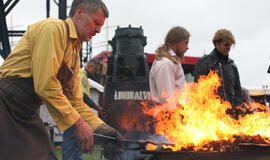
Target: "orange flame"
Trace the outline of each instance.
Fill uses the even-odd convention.
[[[254,136],[258,135],[266,141],[267,143],[270,136],[270,122],[269,113],[265,112],[255,112],[239,118],[238,120],[233,119],[230,115],[226,114],[226,110],[232,108],[231,104],[227,101],[223,100],[217,95],[215,93],[220,85],[221,80],[218,76],[216,72],[211,71],[208,76],[201,76],[198,83],[190,83],[186,85],[188,86],[180,91],[175,91],[176,98],[169,98],[166,104],[158,105],[151,108],[145,104],[143,109],[144,113],[153,116],[155,123],[154,129],[156,133],[160,134],[166,137],[170,142],[176,144],[173,146],[162,146],[165,148],[169,148],[174,151],[178,151],[189,148],[193,148],[194,151],[203,150],[213,151],[212,147],[208,145],[210,142],[225,141],[233,143],[236,139],[236,136]],[[264,109],[265,106],[254,102],[247,107],[251,110],[258,108]],[[180,104],[182,105],[171,106],[171,104]],[[154,147],[148,147],[149,151]]]
[[[152,144],[148,143],[150,144],[147,144],[147,150],[156,150],[158,147],[156,145]]]

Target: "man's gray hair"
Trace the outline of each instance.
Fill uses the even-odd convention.
[[[106,6],[103,2],[102,0],[73,0],[69,14],[69,17],[73,17],[74,16],[76,11],[78,7],[82,7],[83,8],[89,12],[93,12],[97,11],[98,8],[101,8],[102,9],[104,13],[106,18],[110,17],[109,16],[109,12]]]

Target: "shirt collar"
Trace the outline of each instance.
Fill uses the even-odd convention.
[[[170,50],[168,51],[172,57],[177,56],[173,50],[172,49],[168,49]]]
[[[213,49],[215,50],[215,52],[219,58],[220,59],[224,59],[222,60],[228,61],[229,56],[224,55],[217,50],[217,48]]]
[[[169,52],[171,56],[176,56],[176,55],[172,49],[171,49],[167,52]]]
[[[168,49],[170,50],[168,51],[170,55],[176,59],[176,60],[180,61],[180,59],[172,49]]]
[[[80,71],[87,76],[87,72],[86,72],[85,68],[81,68]]]
[[[69,27],[70,33],[70,38],[78,39],[78,36],[73,22],[71,18],[67,18],[66,21]]]
[[[74,24],[71,18],[70,17],[66,19],[66,21],[69,27],[70,33],[70,38],[77,39],[76,42],[79,49],[81,48],[81,43],[82,42],[78,41],[78,37],[77,32],[75,28]]]

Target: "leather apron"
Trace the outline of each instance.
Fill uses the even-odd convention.
[[[40,106],[42,101],[37,95],[34,90],[33,79],[31,78],[5,78],[0,80],[0,160],[57,160],[54,147],[49,137],[48,132],[42,121],[39,116],[39,112]],[[64,93],[68,94],[72,94],[73,80],[73,72],[75,68],[76,64],[70,69],[65,63],[63,57],[63,61],[58,71],[57,76],[58,79],[61,83]],[[67,51],[69,38],[69,29],[67,24],[64,20],[66,26],[67,34],[67,45],[65,50],[64,57]]]

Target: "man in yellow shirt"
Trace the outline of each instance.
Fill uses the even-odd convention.
[[[91,101],[90,94],[90,85],[88,79],[92,77],[98,73],[100,69],[100,62],[96,59],[91,59],[91,60],[87,62],[85,68],[80,70],[80,77],[81,81],[80,85],[83,96],[83,101],[90,107],[95,109],[96,110],[103,116],[103,109],[92,100]],[[71,127],[69,129],[65,130],[63,134],[62,151],[62,159],[65,160],[82,160],[82,153],[78,147],[74,135],[74,129],[75,128]]]
[[[80,71],[80,76],[81,82],[80,84],[83,96],[83,101],[89,106],[98,111],[101,116],[102,119],[104,115],[102,107],[101,107],[91,100],[90,95],[90,85],[88,79],[96,75],[100,70],[100,63],[98,59],[90,59],[92,60],[88,61],[86,65],[84,71],[82,68]]]
[[[9,55],[0,68],[0,147],[0,159],[9,160],[22,160],[37,159],[41,160],[56,159],[54,148],[49,139],[47,131],[39,117],[39,107],[43,100],[50,113],[60,130],[64,131],[70,127],[74,127],[74,132],[78,146],[84,153],[93,151],[93,132],[115,137],[121,141],[122,137],[116,130],[108,126],[91,111],[88,106],[84,103],[80,87],[80,80],[79,73],[80,67],[79,52],[81,48],[81,41],[88,41],[99,32],[109,14],[105,4],[100,0],[73,0],[68,19],[65,21],[58,19],[49,18],[29,26],[21,39]]]

